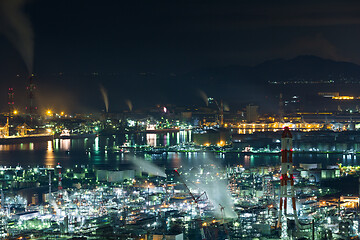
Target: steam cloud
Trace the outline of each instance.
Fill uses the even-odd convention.
[[[216,179],[209,181],[205,184],[198,184],[198,187],[206,192],[207,195],[210,202],[211,202],[215,209],[215,213],[218,217],[231,218],[237,218],[237,214],[234,210],[234,204],[232,200],[231,195],[228,189],[227,183],[227,179]],[[224,206],[223,210],[220,208]]]
[[[132,111],[133,107],[131,100],[128,99],[125,101],[129,109],[129,111]]]
[[[152,175],[160,176],[162,177],[166,177],[166,173],[160,168],[154,164],[152,163],[136,157],[131,157],[129,160],[135,165],[136,165],[138,169],[144,172],[146,172]]]
[[[208,105],[208,97],[204,91],[200,90],[199,91],[200,97],[203,99],[206,105],[207,107]]]
[[[230,108],[228,104],[226,103],[224,103],[224,111],[230,111]]]
[[[231,218],[237,218],[237,214],[234,210],[234,203],[232,199],[231,194],[228,188],[228,178],[220,178],[222,177],[216,173],[221,172],[225,170],[214,161],[210,159],[205,159],[204,171],[209,172],[209,174],[205,175],[203,179],[199,182],[194,176],[190,176],[187,180],[193,183],[192,185],[196,188],[193,189],[201,192],[206,192],[209,201],[211,202],[215,209],[215,213],[218,217]]]
[[[109,105],[108,97],[106,89],[100,84],[100,90],[103,97],[104,102],[106,111],[106,113],[108,113]]]
[[[9,40],[14,46],[20,54],[24,61],[28,70],[29,74],[33,71],[34,48],[33,31],[30,21],[26,15],[22,11],[25,4],[27,0],[0,0],[0,30]]]

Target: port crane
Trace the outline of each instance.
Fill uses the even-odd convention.
[[[229,234],[228,228],[227,227],[225,223],[225,207],[221,204],[219,203],[221,214],[221,219],[222,217],[221,223],[223,227],[223,229],[227,237],[227,239],[230,239]]]
[[[196,205],[196,208],[198,212],[199,216],[200,216],[200,211],[198,204],[199,201],[204,195],[207,200],[207,197],[206,192],[204,192],[197,197],[196,198],[189,188],[184,180],[181,176],[179,172],[175,169],[174,170],[174,171],[179,178],[182,183],[185,187],[187,191],[190,195],[193,201]],[[199,217],[197,220],[198,220],[201,236],[201,238],[202,240],[206,240],[208,238],[206,238],[202,222],[201,217]]]
[[[207,200],[207,196],[205,191],[199,196],[197,197],[196,198],[188,187],[184,180],[181,176],[179,172],[175,169],[174,171],[179,178],[182,183],[183,184],[190,195],[192,199],[194,202],[194,203],[198,204],[198,202],[204,195]]]

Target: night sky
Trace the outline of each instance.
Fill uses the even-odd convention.
[[[314,55],[338,61],[346,61],[360,64],[360,2],[356,1],[197,1],[163,1],[69,0],[55,1],[33,0],[27,2],[24,11],[29,18],[34,32],[34,71],[38,76],[39,105],[43,107],[65,108],[70,111],[102,110],[103,106],[99,89],[100,82],[108,90],[110,101],[110,110],[118,111],[126,108],[125,99],[130,99],[135,103],[134,108],[151,103],[174,101],[169,96],[188,74],[205,69],[242,65],[254,65],[276,58],[291,58],[301,55]],[[0,103],[2,110],[6,110],[7,87],[14,86],[18,104],[23,104],[22,96],[24,95],[26,68],[21,56],[4,34],[0,38],[0,76],[1,80]],[[189,86],[178,88],[189,96],[195,93]],[[6,21],[0,17],[2,32],[6,31]],[[240,80],[242,85],[247,85],[246,80]],[[198,97],[198,102],[193,103],[200,104],[202,100]],[[226,86],[221,94],[226,94]],[[97,76],[91,75],[97,71]]]

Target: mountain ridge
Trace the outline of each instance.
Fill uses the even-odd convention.
[[[360,66],[354,63],[341,61],[335,61],[330,59],[326,59],[312,55],[301,55],[291,59],[279,59],[269,60],[254,66],[231,65],[222,67],[208,68],[189,73],[184,76],[186,78],[190,78],[194,81],[198,80],[201,83],[209,82],[214,83],[242,83],[246,84],[247,80],[253,83],[282,82],[301,81],[313,81],[320,80],[325,81],[329,80],[339,83],[347,83],[353,81],[360,82]]]

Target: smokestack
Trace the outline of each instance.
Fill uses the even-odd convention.
[[[34,101],[35,91],[36,87],[34,81],[35,76],[33,73],[29,78],[28,85],[26,89],[27,90],[28,98],[28,105],[26,108],[27,112],[29,115],[31,119],[36,112],[37,108],[38,107],[34,106]]]
[[[221,100],[220,103],[220,126],[223,126],[224,122],[224,109],[223,100]]]

